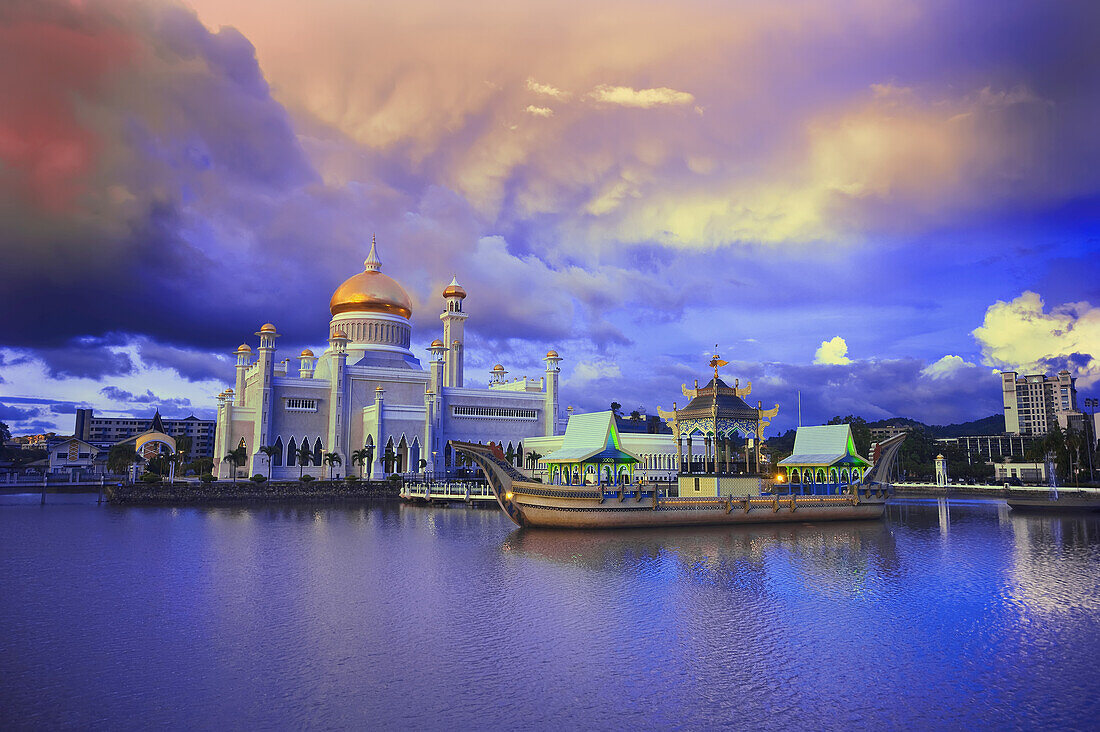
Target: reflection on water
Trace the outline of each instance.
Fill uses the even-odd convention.
[[[37,497],[3,497],[0,506],[0,610],[7,626],[0,638],[1,724],[26,726],[407,728],[412,727],[752,727],[1086,727],[1097,717],[1100,686],[1093,671],[1100,641],[1100,515],[1019,515],[992,501],[909,500],[890,504],[884,521],[588,532],[517,530],[499,511],[361,504],[189,509],[114,509],[72,496],[40,508]]]

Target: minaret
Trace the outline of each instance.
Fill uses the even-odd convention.
[[[253,406],[257,411],[252,444],[248,446],[252,454],[252,472],[262,472],[266,456],[258,452],[260,446],[268,445],[272,411],[275,346],[275,340],[279,335],[274,325],[266,322],[255,335],[260,337],[259,351],[257,360],[260,377],[259,403]]]
[[[559,364],[562,359],[555,350],[549,350],[543,360],[546,362],[545,395],[544,400],[544,436],[551,436],[555,435],[559,403],[559,379],[560,369]]]
[[[335,452],[341,457],[341,464],[333,468],[335,477],[339,477],[339,473],[347,464],[347,453],[345,436],[347,432],[347,403],[345,393],[347,350],[348,337],[338,329],[330,336],[331,366],[330,379],[328,439],[326,452]]]
[[[449,350],[444,367],[444,385],[459,387],[463,386],[463,368],[464,322],[467,316],[462,310],[462,302],[467,293],[457,282],[457,277],[453,277],[452,281],[443,291],[446,309],[439,318],[443,321],[443,342]]]
[[[299,357],[300,362],[299,377],[305,379],[309,379],[313,378],[316,366],[317,359],[311,350],[307,349],[302,351]]]
[[[235,406],[245,406],[245,380],[246,372],[251,363],[251,348],[246,344],[242,343],[238,348],[236,352],[237,361],[236,366],[235,395],[236,397]]]

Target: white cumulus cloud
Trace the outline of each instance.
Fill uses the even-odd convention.
[[[607,379],[616,379],[622,376],[621,370],[616,362],[606,359],[595,359],[578,362],[568,380],[568,385],[574,388]]]
[[[846,341],[841,336],[835,336],[831,340],[823,341],[815,353],[814,360],[814,364],[825,365],[849,365],[853,361],[847,356],[848,348]]]
[[[693,103],[694,98],[692,94],[665,87],[645,89],[636,89],[625,86],[614,86],[604,84],[596,87],[586,95],[586,98],[603,103],[630,107],[647,108],[663,105],[684,105]]]
[[[1039,373],[1066,368],[1076,375],[1086,387],[1100,380],[1100,309],[1085,301],[1054,306],[1047,313],[1041,295],[1031,291],[1026,291],[1012,301],[998,301],[987,309],[983,324],[972,332],[982,348],[983,363],[1000,369]]]
[[[532,105],[528,105],[525,110],[528,113],[534,116],[546,118],[553,115],[553,111],[551,108]]]
[[[932,379],[941,379],[946,378],[962,370],[969,368],[974,368],[976,365],[966,361],[961,357],[957,355],[946,355],[936,361],[926,366],[921,370],[921,374]]]

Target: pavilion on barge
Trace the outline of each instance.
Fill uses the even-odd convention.
[[[804,494],[839,494],[852,484],[860,482],[864,474],[870,466],[870,461],[857,454],[850,424],[807,426],[797,428],[793,454],[778,463],[778,467],[784,468],[789,491],[793,493],[795,489]]]
[[[633,483],[634,466],[640,462],[640,458],[622,448],[614,414],[610,411],[571,415],[560,449],[540,458],[539,462],[546,465],[548,482],[557,485],[583,485],[587,484],[616,486]]]

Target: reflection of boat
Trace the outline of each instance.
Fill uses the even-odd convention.
[[[1006,503],[1014,510],[1030,510],[1086,512],[1093,511],[1100,511],[1100,494],[1082,491],[1054,490],[1047,491],[1023,490],[1009,490],[1006,494]]]
[[[477,444],[451,441],[451,448],[470,457],[483,470],[501,507],[517,525],[583,529],[786,522],[807,522],[832,520],[877,519],[883,515],[889,486],[883,482],[896,462],[898,450],[904,438],[903,433],[880,443],[878,459],[860,482],[850,486],[841,495],[771,495],[698,497],[688,498],[666,496],[657,485],[642,483],[612,485],[550,485],[531,481],[503,458],[498,448]]]

